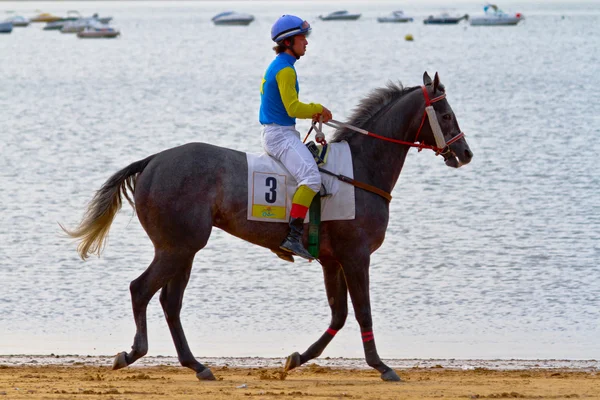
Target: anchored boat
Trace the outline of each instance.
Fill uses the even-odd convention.
[[[336,11],[324,16],[320,14],[319,18],[324,21],[341,20],[356,20],[360,18],[362,14],[358,13],[350,13],[346,10],[339,10],[341,11]]]
[[[233,12],[234,11],[229,11],[218,14],[211,19],[215,25],[248,25],[254,20],[254,16],[250,14]]]
[[[377,21],[381,23],[401,23],[412,22],[414,17],[406,16],[402,10],[393,11],[393,12],[387,16],[377,18]]]
[[[520,13],[506,13],[499,9],[497,5],[493,4],[487,4],[484,8],[484,15],[479,16],[475,16],[471,18],[470,23],[473,26],[505,26],[516,25],[525,17]]]

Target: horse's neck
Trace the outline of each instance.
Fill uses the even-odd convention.
[[[349,143],[353,156],[355,179],[370,183],[388,192],[392,191],[399,177],[410,147],[363,135],[357,134],[350,139]],[[410,93],[397,101],[395,105],[374,121],[367,124],[363,128],[378,135],[410,142],[414,140],[419,123],[415,120],[420,117],[416,115],[421,109],[422,103],[407,100],[411,95]]]

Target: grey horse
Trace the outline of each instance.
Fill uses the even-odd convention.
[[[131,164],[111,176],[92,199],[80,225],[72,230],[64,229],[70,236],[79,240],[78,250],[83,260],[92,253],[100,254],[111,224],[124,198],[134,207],[141,223],[155,247],[154,259],[145,271],[130,284],[136,332],[131,352],[119,352],[114,361],[113,369],[125,368],[148,352],[146,311],[149,300],[161,289],[160,299],[181,365],[193,369],[200,380],[215,380],[211,371],[194,357],[188,345],[180,320],[183,294],[189,279],[195,254],[207,244],[213,226],[254,244],[279,252],[279,245],[287,232],[287,225],[247,220],[247,165],[245,153],[204,143],[190,143],[163,151]],[[363,99],[349,120],[349,124],[377,134],[370,137],[345,128],[338,129],[331,142],[348,141],[353,159],[354,179],[390,193],[396,184],[410,147],[432,148],[443,155],[447,166],[458,167],[471,161],[472,154],[449,104],[445,98],[445,90],[436,73],[433,81],[426,72],[423,77],[424,86],[406,88],[393,84],[375,90]],[[303,353],[294,353],[288,357],[285,369],[290,370],[318,357],[345,323],[347,317],[349,292],[361,331],[367,364],[380,372],[384,381],[400,381],[399,375],[380,360],[374,341],[369,288],[370,255],[383,244],[389,217],[389,198],[358,188],[355,192],[356,216],[354,220],[332,221],[323,222],[321,226],[320,262],[322,266],[326,292],[332,315],[328,329]],[[436,148],[435,131],[425,111],[427,105],[433,106],[442,133],[449,144],[442,149]]]

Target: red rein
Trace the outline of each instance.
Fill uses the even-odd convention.
[[[414,142],[410,142],[384,137],[368,131],[368,136],[372,136],[382,140],[418,148],[420,152],[423,149],[430,149],[434,151],[436,155],[444,153],[445,148],[441,149],[435,146],[431,146],[423,143],[415,143],[417,140],[424,125],[425,121],[427,117],[427,113],[428,112],[424,111],[418,131],[415,137]],[[445,93],[431,100],[424,85],[422,89],[425,99],[425,107],[428,107],[434,103],[443,99],[447,96]],[[463,137],[465,133],[461,132],[446,143],[446,148]]]

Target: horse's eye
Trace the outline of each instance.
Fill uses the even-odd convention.
[[[445,114],[444,116],[443,114],[443,119],[448,121],[452,119],[452,115],[450,114]]]

